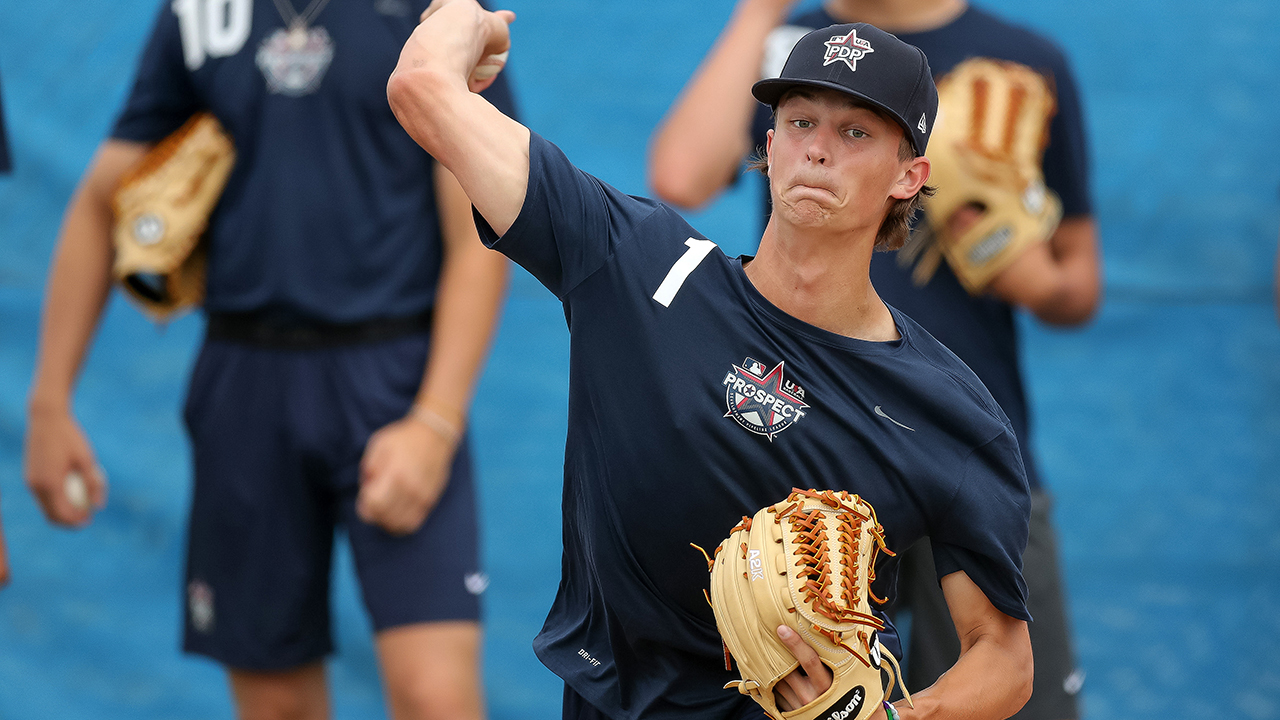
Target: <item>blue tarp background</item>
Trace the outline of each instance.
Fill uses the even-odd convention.
[[[1107,300],[1095,322],[1069,333],[1024,322],[1025,354],[1045,475],[1058,500],[1056,509],[1081,663],[1088,674],[1083,693],[1087,718],[1190,720],[1215,715],[1261,720],[1280,717],[1280,337],[1271,290],[1280,206],[1280,6],[1270,0],[989,1],[986,5],[1058,38],[1074,58],[1091,133],[1095,200],[1105,253]],[[190,317],[159,331],[118,298],[113,301],[81,380],[75,408],[112,480],[110,505],[86,531],[68,532],[47,527],[21,482],[21,445],[43,282],[63,207],[119,105],[159,0],[41,1],[0,7],[0,67],[15,173],[0,179],[0,489],[15,581],[0,593],[0,718],[230,718],[224,675],[216,666],[178,653],[180,575],[189,460],[177,412],[201,323]],[[516,270],[501,332],[473,409],[488,569],[486,670],[490,713],[497,720],[557,718],[561,685],[533,656],[529,645],[555,592],[559,571],[559,492],[566,403],[567,337],[559,305],[522,271]],[[518,15],[511,68],[528,125],[558,144],[580,165],[630,193],[645,194],[643,163],[648,136],[729,15],[730,1],[511,0]],[[330,666],[337,718],[384,716],[368,631],[343,554],[337,567],[339,652]],[[692,220],[731,254],[753,249],[755,186],[746,182]]]

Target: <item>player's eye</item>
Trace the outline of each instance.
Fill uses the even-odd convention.
[[[808,129],[814,126],[811,121],[804,119],[796,119],[791,122],[793,126],[799,129]]]
[[[854,138],[859,139],[867,137],[867,133],[860,129],[852,128],[845,131],[849,136]]]

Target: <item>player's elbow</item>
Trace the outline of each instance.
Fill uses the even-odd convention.
[[[447,96],[451,86],[450,80],[446,74],[429,68],[415,69],[398,68],[390,77],[387,84],[387,98],[394,115],[411,137],[429,152],[433,150],[441,115],[448,106]]]
[[[1030,307],[1039,320],[1047,324],[1063,327],[1081,326],[1091,320],[1097,312],[1102,300],[1102,292],[1101,283],[1096,274],[1078,273],[1081,277],[1072,282],[1066,282],[1058,292],[1047,296],[1035,306]]]
[[[673,153],[657,148],[651,150],[648,166],[648,181],[655,195],[665,202],[685,209],[695,209],[709,202],[732,179],[728,176],[719,182],[713,177],[719,173],[712,173],[683,159],[672,157]]]

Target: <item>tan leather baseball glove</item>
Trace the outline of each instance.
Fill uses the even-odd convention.
[[[212,114],[198,113],[147,153],[123,178],[113,197],[114,221],[113,236],[116,252],[113,274],[124,290],[152,320],[163,321],[202,303],[205,289],[206,250],[201,242],[211,215],[235,163],[235,146]]]
[[[872,507],[858,496],[842,492],[794,489],[786,500],[765,508],[736,526],[708,560],[711,571],[710,601],[726,650],[726,663],[734,659],[743,679],[726,685],[754,698],[771,718],[779,720],[863,720],[880,708],[886,690],[901,679],[896,659],[880,645],[878,635],[885,623],[871,613],[869,598],[883,604],[870,590],[877,552],[890,553]],[[834,676],[830,689],[804,707],[784,712],[778,706],[772,688],[800,665],[779,639],[775,629],[784,624],[795,630],[815,651]]]
[[[899,255],[900,263],[915,263],[914,281],[922,286],[932,275],[943,256],[969,293],[980,294],[995,276],[1010,265],[1027,248],[1050,237],[1061,219],[1061,204],[1057,196],[1045,186],[1041,166],[1051,120],[1056,111],[1055,89],[1045,76],[1022,64],[975,57],[956,66],[938,82],[939,112],[927,152],[932,168],[929,182],[938,192],[925,202],[926,218]],[[957,231],[951,215],[969,205],[981,214],[973,225]]]

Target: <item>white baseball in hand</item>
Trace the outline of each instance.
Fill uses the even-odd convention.
[[[506,63],[509,54],[509,50],[498,54],[490,55],[483,57],[472,72],[471,77],[472,81],[484,81],[493,78],[502,70]]]
[[[64,482],[64,491],[68,502],[78,510],[87,510],[89,507],[89,498],[87,485],[82,475],[75,471],[71,471],[66,476]]]

